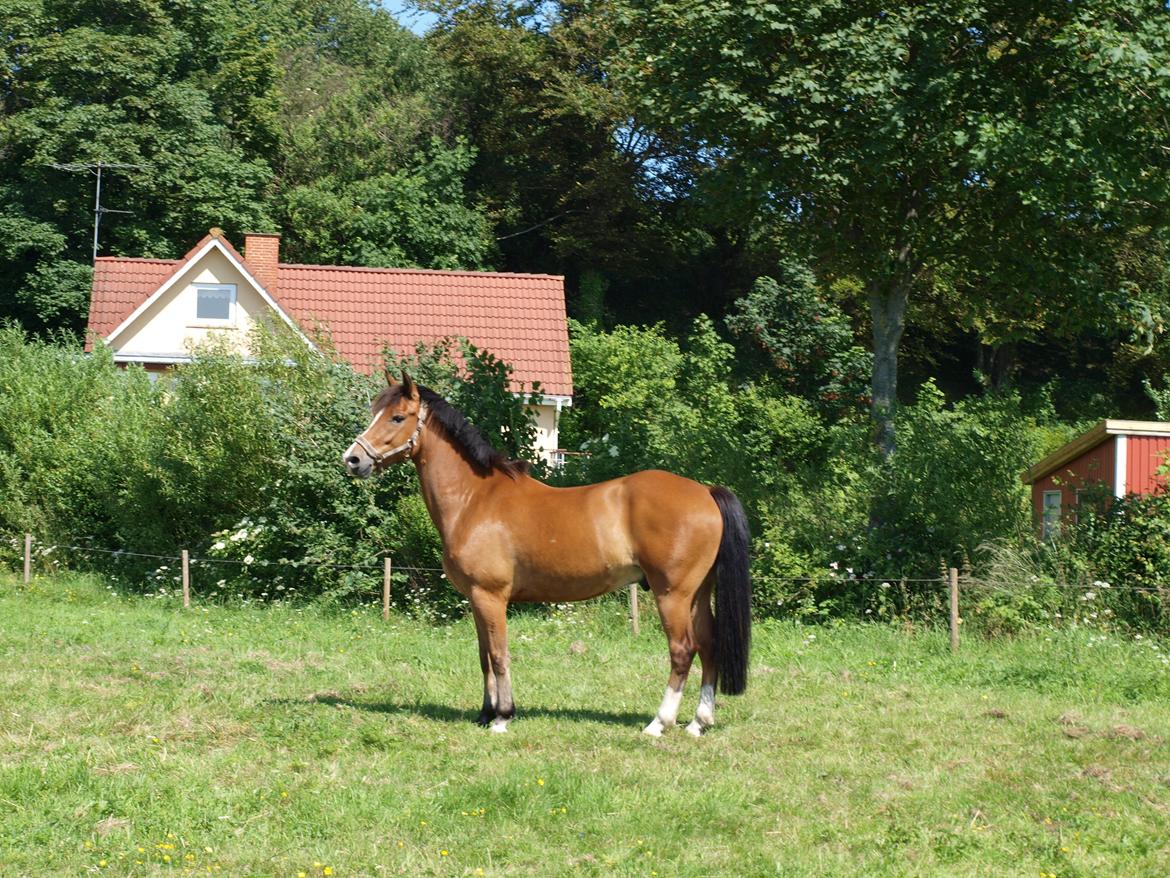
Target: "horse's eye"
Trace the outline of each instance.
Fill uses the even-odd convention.
[[[405,419],[405,415],[398,414],[392,417],[392,421],[396,423],[402,423]]]

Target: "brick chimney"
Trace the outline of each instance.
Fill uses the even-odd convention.
[[[244,236],[244,258],[256,278],[269,294],[275,294],[277,287],[280,234],[246,232]]]

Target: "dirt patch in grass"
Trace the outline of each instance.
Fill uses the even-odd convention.
[[[1146,739],[1146,733],[1142,730],[1136,727],[1124,724],[1120,724],[1112,728],[1107,734],[1108,737],[1114,739],[1126,739],[1136,741]]]
[[[130,826],[130,821],[122,818],[108,817],[94,825],[94,830],[98,836],[104,837],[113,832]]]
[[[118,763],[105,766],[100,766],[93,769],[94,774],[101,775],[117,775],[128,774],[138,770],[139,766],[137,764],[128,762]]]
[[[1057,721],[1062,728],[1063,733],[1067,738],[1077,739],[1085,737],[1092,732],[1091,728],[1085,724],[1083,718],[1078,714],[1074,712],[1066,712],[1059,717]]]
[[[1094,764],[1087,766],[1081,771],[1080,776],[1084,778],[1094,780],[1107,790],[1111,792],[1116,793],[1125,791],[1127,787],[1123,785],[1115,783],[1113,779],[1113,771],[1103,766]]]

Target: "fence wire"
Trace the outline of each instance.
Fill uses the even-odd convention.
[[[1053,588],[1065,590],[1097,593],[1120,592],[1147,594],[1170,595],[1170,584],[1161,582],[1148,585],[1115,584],[1098,580],[1091,583],[1062,582],[1049,580],[989,580],[960,575],[959,588],[990,590],[1006,593]],[[286,559],[245,561],[241,559],[188,556],[189,567],[223,565],[255,569],[268,568],[285,568],[295,570],[318,569],[379,572],[383,569],[384,559],[391,556],[383,554],[367,562],[346,564]],[[882,577],[842,575],[828,575],[817,577],[789,577],[764,574],[753,576],[755,582],[777,584],[838,586],[861,584],[874,584],[891,588],[904,585],[935,585],[946,588],[949,584],[948,577]],[[56,552],[71,552],[120,558],[135,558],[181,563],[182,555],[149,553],[99,547],[60,544],[44,545],[34,540],[35,553],[41,557]],[[443,568],[392,563],[392,572],[445,574]],[[14,549],[22,550],[23,536],[9,533],[4,536]]]
[[[250,561],[240,559],[200,557],[188,555],[188,563],[190,567],[199,566],[228,565],[253,568],[278,567],[301,569],[365,570],[377,572],[382,569],[382,560],[389,555],[377,556],[377,560],[364,563],[343,564],[285,559],[261,559]],[[137,552],[119,549],[109,549],[93,546],[55,545],[37,547],[37,552],[42,556],[53,552],[68,551],[82,554],[101,555],[117,558],[138,558],[162,561],[182,562],[182,556]],[[393,571],[443,573],[443,568],[406,565],[393,563]],[[20,548],[20,539],[12,539],[14,546]]]

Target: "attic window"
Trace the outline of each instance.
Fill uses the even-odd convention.
[[[197,302],[196,307],[196,321],[203,322],[230,324],[234,323],[234,309],[236,298],[236,286],[228,284],[200,284],[195,286]]]

